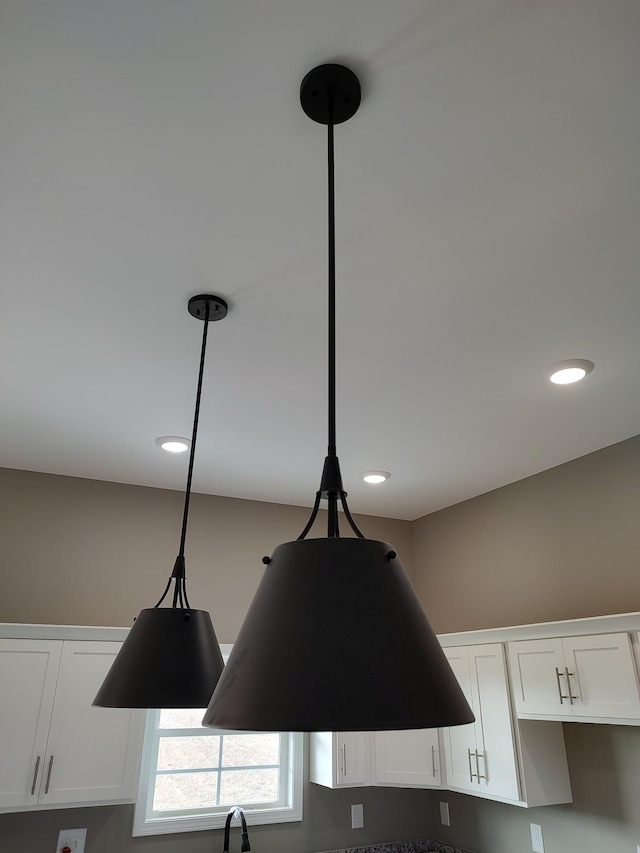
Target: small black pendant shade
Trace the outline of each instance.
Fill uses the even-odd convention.
[[[203,725],[225,729],[267,731],[365,731],[425,728],[467,724],[475,718],[391,544],[364,539],[349,511],[336,452],[335,427],[335,255],[333,126],[354,116],[360,102],[360,84],[354,73],[340,65],[324,65],[310,71],[301,85],[301,104],[309,117],[328,126],[329,270],[329,443],[320,488],[309,520],[298,540],[277,546],[271,558],[265,556],[266,570],[203,720]],[[315,520],[322,498],[327,501],[328,537],[305,540]],[[340,538],[339,503],[355,537]]]
[[[227,303],[219,297],[204,294],[193,297],[188,302],[189,314],[204,321],[199,375],[179,552],[163,595],[155,606],[141,611],[111,667],[93,703],[101,707],[140,708],[206,708],[224,666],[222,656],[209,613],[191,608],[187,597],[184,553],[199,414],[207,335],[209,321],[222,319],[227,314]],[[160,608],[172,585],[174,584],[172,607]]]

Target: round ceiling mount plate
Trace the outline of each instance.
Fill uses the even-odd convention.
[[[338,64],[323,64],[308,72],[302,81],[300,89],[300,99],[303,110],[311,119],[322,124],[330,124],[330,105],[333,101],[333,125],[347,121],[357,112],[361,99],[361,90],[360,83],[355,73],[348,68]]]
[[[188,310],[191,315],[197,319],[205,321],[207,304],[209,307],[209,321],[215,321],[223,319],[227,315],[228,309],[227,301],[218,296],[207,294],[200,294],[190,298],[188,302]]]

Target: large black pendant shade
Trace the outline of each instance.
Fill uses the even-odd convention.
[[[336,452],[335,425],[335,251],[333,126],[354,116],[361,100],[358,77],[340,65],[324,65],[310,71],[301,85],[301,103],[309,118],[328,126],[329,367],[328,396],[329,443],[321,481],[310,519],[297,540],[277,546],[271,557],[265,557],[266,570],[204,717],[203,725],[225,729],[268,731],[364,731],[426,728],[467,724],[475,718],[391,544],[365,539],[349,513]],[[321,500],[327,500],[327,538],[305,539],[317,516]],[[341,539],[339,503],[352,535]]]
[[[173,569],[162,596],[155,607],[141,610],[93,702],[94,706],[129,708],[203,708],[207,706],[224,666],[222,657],[209,612],[191,609],[187,595],[184,553],[199,416],[208,326],[209,322],[222,319],[227,313],[227,304],[219,297],[205,294],[191,297],[188,304],[189,314],[204,321],[199,373],[179,550]],[[160,607],[173,586],[172,607]]]
[[[402,729],[445,726],[473,722],[473,715],[391,545],[361,538],[325,538],[294,541],[276,547],[203,720],[204,725],[241,730],[302,731],[332,731]]]

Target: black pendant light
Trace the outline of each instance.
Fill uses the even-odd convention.
[[[179,550],[174,567],[163,594],[155,607],[141,610],[92,704],[103,707],[142,708],[206,708],[224,665],[209,613],[191,608],[187,596],[184,554],[205,359],[207,336],[209,322],[223,319],[227,313],[227,303],[218,296],[203,294],[191,298],[188,303],[189,314],[204,322],[198,382]],[[174,584],[171,607],[160,607]]]
[[[335,415],[335,324],[334,125],[352,118],[361,103],[359,78],[344,66],[329,64],[310,70],[301,84],[301,104],[308,117],[328,127],[328,285],[329,307],[328,452],[311,517],[297,540],[277,546],[271,557],[265,557],[266,570],[204,718],[205,726],[236,730],[299,731],[366,731],[437,727],[471,723],[474,717],[391,544],[365,539],[349,513],[336,452]],[[305,539],[315,521],[322,498],[327,501],[328,529],[327,538]],[[339,536],[339,503],[352,533],[346,539]]]

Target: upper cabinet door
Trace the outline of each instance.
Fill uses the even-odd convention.
[[[40,802],[48,804],[70,804],[82,802],[115,802],[133,799],[137,757],[138,729],[141,717],[140,712],[124,709],[100,708],[92,707],[93,700],[121,646],[118,642],[66,641],[64,645],[47,748],[44,772],[40,790]]]
[[[310,781],[331,788],[359,787],[372,784],[370,773],[369,753],[370,733],[362,732],[311,732],[310,737]]]
[[[446,768],[446,783],[448,788],[475,792],[479,789],[476,759],[476,726],[472,723],[464,725],[449,727],[442,730],[443,745]],[[475,710],[472,692],[468,647],[450,647],[443,650],[470,706]]]
[[[509,643],[509,655],[516,711],[525,716],[567,719],[640,720],[640,697],[636,669],[629,634],[619,633],[523,641]]]
[[[629,635],[625,633],[565,638],[562,640],[565,653],[566,671],[571,688],[571,700],[574,716],[626,718],[640,718],[640,700],[637,677]]]
[[[520,797],[516,751],[504,651],[501,643],[469,647],[469,659],[474,711],[476,718],[477,765],[480,788],[483,793],[517,801]]]
[[[370,783],[368,764],[368,734],[361,732],[341,732],[336,734],[338,753],[337,780],[339,785],[350,786],[366,785]]]
[[[376,783],[383,785],[395,785],[409,787],[440,787],[441,781],[438,729],[423,729],[422,730],[380,731],[374,733]]]
[[[62,641],[0,639],[0,683],[2,687],[0,706],[0,808],[36,804],[45,762],[45,751],[62,647]]]
[[[568,688],[563,649],[561,639],[551,639],[518,641],[509,643],[509,658],[515,707],[517,713],[552,716],[556,715],[571,714],[570,693]]]

